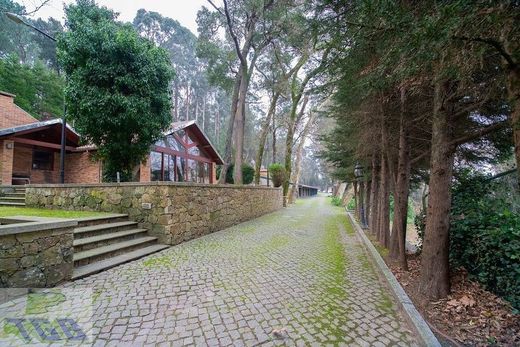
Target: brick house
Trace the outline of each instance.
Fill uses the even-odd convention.
[[[60,173],[60,158],[62,119],[54,119],[46,121],[39,121],[13,103],[15,95],[0,91],[0,180],[2,185],[25,184],[59,183]],[[153,146],[147,158],[135,171],[134,180],[143,182],[152,181],[179,181],[205,183],[216,183],[216,166],[223,163],[222,159],[207,137],[194,121],[173,123],[162,139]],[[96,146],[80,146],[80,135],[67,124],[66,133],[65,183],[98,183],[102,181],[102,162],[95,160]]]

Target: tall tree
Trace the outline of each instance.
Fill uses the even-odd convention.
[[[173,74],[166,51],[155,46],[152,42],[139,36],[130,25],[123,25],[115,21],[116,15],[105,7],[98,7],[92,0],[79,0],[75,3],[66,7],[66,25],[68,30],[59,38],[58,44],[60,63],[67,75],[67,84],[66,95],[70,118],[75,121],[75,126],[86,140],[97,145],[99,154],[104,161],[104,167],[107,177],[113,179],[116,172],[121,172],[123,179],[130,179],[134,166],[138,164],[149,151],[149,146],[159,138],[170,122],[170,107],[169,84]]]

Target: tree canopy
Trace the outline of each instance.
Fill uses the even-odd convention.
[[[107,175],[114,177],[115,172],[120,172],[125,179],[131,178],[132,170],[148,153],[150,145],[158,139],[170,123],[170,105],[169,85],[173,73],[166,50],[156,46],[150,41],[139,36],[131,25],[118,23],[115,14],[106,8],[96,6],[93,1],[79,0],[66,8],[66,26],[68,30],[59,37],[58,45],[59,61],[67,76],[66,98],[69,106],[68,115],[75,122],[75,126],[87,141],[97,145],[99,155],[104,161],[104,169]]]

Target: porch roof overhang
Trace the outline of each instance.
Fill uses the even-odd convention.
[[[215,147],[199,126],[195,120],[186,121],[176,122],[172,123],[170,127],[164,134],[169,135],[177,132],[181,130],[184,130],[188,132],[190,137],[197,142],[197,146],[205,152],[215,163],[219,165],[223,165],[224,161],[220,155]]]
[[[0,140],[8,139],[20,143],[56,149],[60,149],[61,145],[61,139],[62,119],[53,119],[51,120],[27,124],[9,128],[0,129]],[[67,124],[66,129],[66,151],[75,151],[79,144],[80,136],[74,129]]]

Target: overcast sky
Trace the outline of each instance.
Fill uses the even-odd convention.
[[[203,4],[207,5],[206,0],[97,0],[97,4],[105,6],[119,13],[119,20],[131,22],[133,20],[138,9],[143,8],[149,11],[153,11],[158,12],[164,16],[178,20],[184,26],[190,29],[197,36],[196,14]],[[36,18],[40,17],[44,18],[53,17],[62,21],[64,16],[63,7],[64,3],[70,3],[74,0],[51,0],[32,17]],[[33,11],[36,5],[40,4],[45,0],[14,0],[25,6],[28,12]]]

